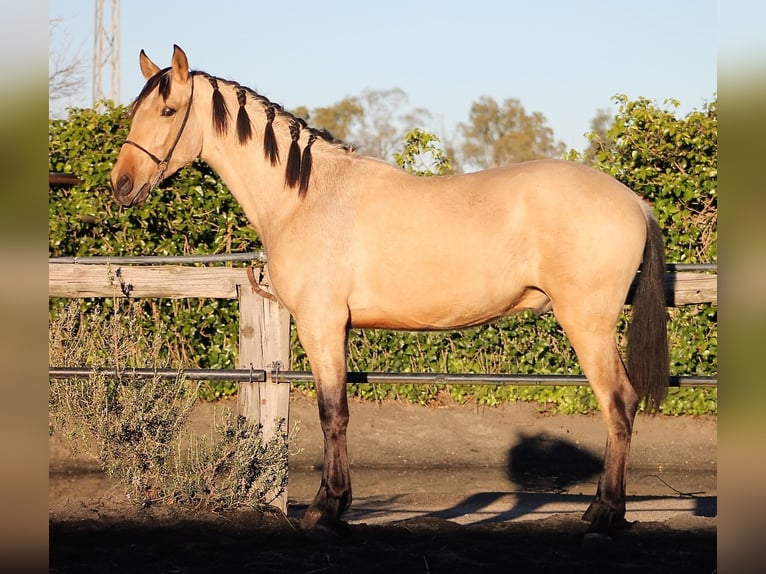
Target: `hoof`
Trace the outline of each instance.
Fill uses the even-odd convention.
[[[619,510],[601,503],[593,503],[585,512],[582,519],[590,522],[587,532],[590,534],[606,534],[629,527],[630,523],[625,520],[623,508]]]
[[[622,518],[616,518],[618,519],[596,520],[592,522],[587,529],[586,535],[592,534],[595,535],[603,535],[607,536],[620,531],[628,529],[633,524]]]
[[[321,518],[321,513],[320,511],[309,508],[305,513],[299,524],[302,530],[308,530],[314,527]]]
[[[347,537],[350,532],[349,526],[346,522],[336,519],[321,516],[319,513],[307,512],[299,524],[302,531],[311,539],[317,541],[328,541],[337,540]]]

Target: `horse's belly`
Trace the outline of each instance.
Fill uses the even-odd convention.
[[[405,330],[446,330],[459,329],[483,324],[504,316],[526,309],[531,309],[538,314],[550,310],[550,300],[546,294],[534,288],[526,288],[509,292],[503,296],[489,296],[488,293],[459,289],[449,293],[422,293],[404,292],[392,297],[380,294],[376,297],[351,299],[349,307],[351,326],[355,328],[375,328]]]

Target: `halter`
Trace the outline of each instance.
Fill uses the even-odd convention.
[[[155,155],[139,144],[129,140],[125,140],[124,144],[129,144],[137,148],[149,156],[158,166],[158,174],[152,182],[150,186],[150,190],[154,189],[162,180],[172,155],[176,147],[179,142],[185,128],[189,116],[193,101],[194,89],[194,77],[191,75],[191,90],[189,102],[177,135],[172,145],[162,161]]]

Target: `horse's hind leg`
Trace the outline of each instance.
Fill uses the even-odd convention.
[[[607,437],[603,470],[594,499],[582,518],[590,522],[589,532],[605,532],[624,524],[625,506],[625,485],[632,430],[638,403],[638,398],[630,382],[615,343],[615,319],[605,316],[596,317],[579,312],[582,307],[571,313],[557,311],[554,305],[554,311],[565,330],[576,352],[582,368],[598,400],[607,428]]]

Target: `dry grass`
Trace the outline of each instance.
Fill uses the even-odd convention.
[[[125,486],[126,494],[139,503],[181,503],[202,504],[218,509],[246,506],[258,508],[267,505],[287,484],[287,433],[281,425],[271,441],[264,441],[259,426],[226,411],[211,422],[209,433],[200,437],[189,428],[190,416],[198,398],[199,386],[179,376],[174,379],[142,379],[125,372],[116,377],[105,377],[94,372],[91,376],[51,381],[49,399],[50,430],[65,435],[74,453],[87,452],[96,458],[105,472]],[[125,368],[168,368],[167,360],[161,359],[163,347],[162,326],[153,335],[147,336],[135,329],[140,306],[132,302],[126,302],[105,321],[98,320],[99,313],[81,314],[75,302],[49,324],[49,361],[50,365]]]

